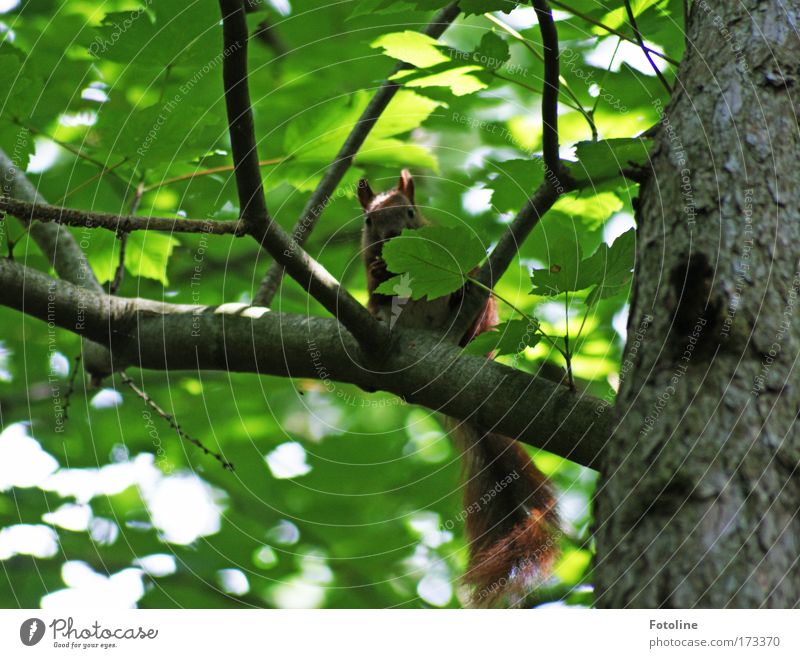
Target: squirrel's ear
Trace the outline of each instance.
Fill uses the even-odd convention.
[[[363,208],[366,210],[374,198],[375,194],[366,179],[363,178],[358,181],[357,194],[358,198]]]
[[[414,182],[410,172],[408,169],[403,169],[400,178],[398,185],[398,190],[404,194],[411,202],[413,204],[415,203],[414,198]]]

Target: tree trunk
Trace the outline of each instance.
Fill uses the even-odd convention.
[[[800,431],[796,422],[800,405],[798,358],[800,342],[800,189],[796,175],[800,167],[796,96],[800,79],[800,5],[797,0],[711,4],[695,0],[689,17],[687,51],[671,102],[661,121],[652,158],[653,176],[641,187],[638,211],[637,259],[625,358],[618,398],[619,424],[605,455],[596,506],[598,606],[606,607],[795,607],[800,602]]]

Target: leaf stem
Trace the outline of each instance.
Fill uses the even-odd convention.
[[[151,184],[143,188],[145,193],[164,186],[203,176],[232,171],[234,171],[234,165],[225,165],[197,171],[187,174],[185,174]],[[291,159],[290,155],[284,157],[262,160],[257,163],[261,166],[269,166],[283,163]]]
[[[567,360],[567,354],[557,344],[554,338],[547,334],[541,329],[541,325],[537,319],[529,315],[494,290],[483,284],[475,278],[467,276],[466,281],[470,282],[476,286],[486,291],[505,304],[535,327],[535,331],[544,338]]]
[[[573,393],[576,389],[573,375],[571,362],[572,358],[572,354],[570,350],[569,339],[569,291],[565,291],[565,334],[564,338],[565,346],[564,359],[565,357],[569,386]]]

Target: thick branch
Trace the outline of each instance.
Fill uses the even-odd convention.
[[[335,320],[273,313],[264,308],[234,304],[212,307],[166,304],[143,299],[128,299],[93,293],[7,260],[0,260],[0,303],[110,346],[116,363],[160,370],[218,370],[321,379],[335,387],[334,381],[355,384],[367,390],[386,390],[406,400],[512,437],[588,466],[592,465],[614,428],[604,402],[591,397],[573,394],[564,387],[482,358],[462,356],[461,351],[432,334],[395,329],[391,346],[377,356],[365,351],[348,335],[341,332]]]
[[[55,224],[34,223],[29,225],[29,233],[39,248],[61,278],[91,291],[102,292],[103,290],[78,243],[70,232]],[[17,165],[0,149],[0,178],[3,182],[1,198],[7,195],[33,203],[44,204],[44,200]],[[83,349],[84,363],[88,372],[99,375],[110,371],[110,355],[103,347],[89,342],[84,342]],[[25,218],[19,218],[26,224]]]
[[[40,203],[33,204],[15,199],[0,198],[0,209],[24,221],[37,220],[76,227],[101,228],[116,232],[129,232],[137,230],[152,230],[173,233],[195,233],[244,235],[244,227],[241,221],[224,221],[120,215],[67,208]]]
[[[356,155],[388,104],[402,85],[390,79],[398,72],[413,67],[405,63],[398,63],[370,101],[309,199],[293,229],[292,236],[298,244],[302,245],[310,234],[327,205],[332,194],[351,165]],[[262,281],[254,301],[261,305],[269,305],[277,291],[284,273],[284,268],[278,264],[273,264]],[[459,13],[458,3],[452,3],[443,9],[436,15],[422,33],[434,38],[439,38]]]
[[[241,207],[240,212],[249,232],[272,257],[286,268],[287,272],[344,325],[361,343],[370,344],[385,342],[387,330],[318,263],[307,254],[268,214],[263,197],[247,78],[246,40],[248,36],[242,0],[220,0],[223,18],[223,34],[224,42],[223,73],[229,129],[232,144],[237,186]]]

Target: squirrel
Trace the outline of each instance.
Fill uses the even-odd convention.
[[[452,434],[463,456],[465,532],[469,546],[469,562],[464,581],[471,589],[471,603],[477,607],[515,606],[524,602],[525,595],[548,574],[558,552],[557,540],[559,523],[552,486],[517,441],[494,433],[485,432],[468,422],[451,420]],[[366,179],[359,180],[357,193],[365,218],[362,234],[362,247],[367,279],[369,311],[379,319],[406,327],[441,330],[456,313],[463,291],[431,301],[403,299],[403,286],[398,286],[396,297],[379,294],[374,289],[393,276],[382,257],[383,245],[407,228],[416,229],[429,224],[415,205],[414,182],[409,171],[404,169],[395,188],[375,194]],[[492,328],[498,321],[495,299],[490,295],[481,313],[460,342],[462,347],[479,334]]]

